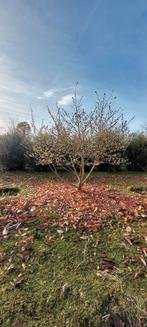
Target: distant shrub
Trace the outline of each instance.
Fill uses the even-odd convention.
[[[26,148],[22,136],[18,134],[16,130],[15,129],[3,135],[0,135],[0,165],[1,169],[6,170],[19,170],[24,169],[26,161],[25,152],[26,154]]]
[[[128,168],[131,170],[139,170],[143,171],[147,170],[147,136],[146,136],[143,134],[135,134],[127,149],[127,155],[129,163]]]

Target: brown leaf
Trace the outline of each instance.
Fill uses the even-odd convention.
[[[145,248],[142,248],[142,251],[146,258],[147,256],[147,247],[143,247]]]
[[[136,279],[142,276],[143,274],[144,273],[140,271],[136,271],[138,272],[135,272],[134,277],[134,279]]]
[[[0,262],[1,264],[4,260],[5,262],[6,257],[5,253],[0,252]]]
[[[70,285],[69,287],[68,283],[67,283],[63,285],[61,291],[61,296],[65,298],[65,296],[66,298],[70,290]]]
[[[124,239],[132,246],[132,242],[130,238],[131,237],[125,236],[124,235]]]
[[[25,281],[25,279],[24,278],[20,278],[14,282],[14,286],[16,287],[20,287]]]
[[[113,270],[115,265],[114,259],[113,261],[111,258],[105,257],[103,259],[102,266],[102,270],[107,270],[105,271]]]
[[[147,266],[146,262],[143,256],[141,256],[139,257],[141,261],[145,267]]]
[[[123,321],[121,319],[119,315],[115,313],[111,313],[111,315],[110,315],[113,321],[115,327],[124,327],[125,325]]]
[[[8,268],[7,266],[6,273],[8,274],[14,271],[16,268],[14,264],[11,264]]]
[[[28,261],[30,259],[31,255],[30,251],[29,250],[25,250],[25,251],[17,253],[16,256],[22,260],[23,261]]]

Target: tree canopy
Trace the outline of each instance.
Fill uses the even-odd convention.
[[[58,167],[62,166],[65,169],[73,173],[77,180],[76,187],[80,190],[91,174],[95,167],[103,163],[111,163],[117,165],[124,161],[124,155],[128,142],[128,121],[125,120],[119,109],[114,109],[113,104],[115,98],[112,93],[108,98],[105,93],[101,99],[96,92],[96,101],[94,109],[88,112],[83,107],[83,97],[79,97],[77,94],[77,89],[75,89],[75,93],[73,99],[72,109],[69,111],[57,105],[55,110],[48,109],[49,116],[51,120],[51,124],[43,127],[38,131],[37,135],[33,138],[32,143],[33,155],[37,163],[47,165],[58,175]],[[85,167],[89,166],[89,171],[85,173]]]

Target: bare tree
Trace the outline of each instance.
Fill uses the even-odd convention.
[[[33,153],[37,163],[42,164],[49,165],[56,175],[58,175],[58,170],[57,168],[61,166],[68,171],[73,173],[77,180],[76,187],[80,190],[90,176],[95,167],[105,162],[117,165],[124,161],[124,153],[127,145],[128,127],[128,123],[120,112],[120,109],[113,109],[113,100],[116,100],[112,93],[108,98],[105,93],[101,100],[96,92],[97,99],[95,107],[92,111],[88,112],[83,108],[83,97],[78,97],[76,88],[73,98],[72,110],[69,112],[57,104],[56,113],[49,108],[47,109],[52,122],[50,127],[42,127],[38,134],[34,138],[32,143]],[[89,170],[87,173],[84,169],[89,165]]]
[[[143,128],[143,132],[146,137],[147,135],[147,123],[144,123]]]

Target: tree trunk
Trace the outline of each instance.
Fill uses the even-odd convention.
[[[77,185],[77,189],[80,190],[81,190],[83,185],[83,181],[81,180],[80,180]]]

